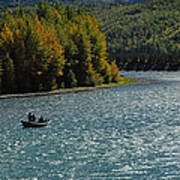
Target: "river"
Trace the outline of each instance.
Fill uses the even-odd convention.
[[[37,97],[4,99],[0,100],[0,179],[4,180],[8,179],[31,179],[38,180],[55,179],[90,180],[133,179],[137,180],[152,179],[171,179],[176,180],[180,179],[180,72],[119,72],[126,76],[154,80],[150,84],[126,85],[93,91]],[[41,115],[52,120],[48,127],[35,129],[31,128],[23,128],[20,121],[27,119],[27,112],[31,111],[38,117]]]

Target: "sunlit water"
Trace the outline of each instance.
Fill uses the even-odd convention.
[[[90,180],[133,179],[138,180],[155,179],[159,180],[166,179],[180,180],[180,72],[122,72],[125,76],[151,79],[156,80],[150,84],[140,85],[127,85],[94,91],[88,92],[73,93],[62,95],[56,95],[40,97],[5,99],[0,101],[0,179],[57,179]],[[52,120],[48,127],[35,129],[29,128],[23,128],[20,121],[26,120],[28,111],[35,113],[38,117],[41,115]]]

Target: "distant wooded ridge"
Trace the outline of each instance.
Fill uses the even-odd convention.
[[[180,0],[150,0],[143,3],[130,5],[123,5],[119,4],[108,6],[93,6],[85,8],[85,10],[94,15],[98,21],[100,25],[102,32],[106,35],[107,47],[109,54],[112,59],[116,59],[120,69],[131,70],[180,70]]]
[[[95,4],[93,5],[99,4],[97,5],[104,4],[111,4],[118,3],[127,4],[131,4],[140,3],[145,1],[147,0],[97,0],[99,1],[95,0],[47,0],[44,2],[50,2],[55,3],[53,2],[58,2],[62,4]],[[41,1],[39,0],[1,0],[0,3],[0,5],[5,5],[16,6],[28,4],[36,4]],[[45,0],[41,0],[42,2]]]

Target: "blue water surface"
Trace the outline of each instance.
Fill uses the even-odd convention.
[[[0,100],[0,179],[32,179],[36,180],[57,179],[90,180],[133,179],[138,180],[155,179],[160,180],[167,179],[180,180],[180,72],[119,72],[126,76],[153,80],[151,84],[128,85],[93,91],[38,97],[4,99]],[[52,120],[48,127],[35,129],[31,128],[23,128],[20,121],[27,119],[27,112],[31,111],[38,117],[41,115]]]

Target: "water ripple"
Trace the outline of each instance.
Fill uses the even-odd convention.
[[[122,72],[129,76],[134,76],[138,78],[156,79],[155,83],[143,85],[129,85],[90,92],[85,92],[51,96],[15,99],[5,99],[0,101],[0,179],[85,179],[89,180],[120,179],[180,179],[180,123],[179,119],[180,109],[180,73],[144,72],[137,73],[133,72]],[[38,116],[43,115],[52,120],[51,124],[46,128],[34,129],[27,129],[22,127],[20,121],[25,119],[29,111],[33,112]]]

